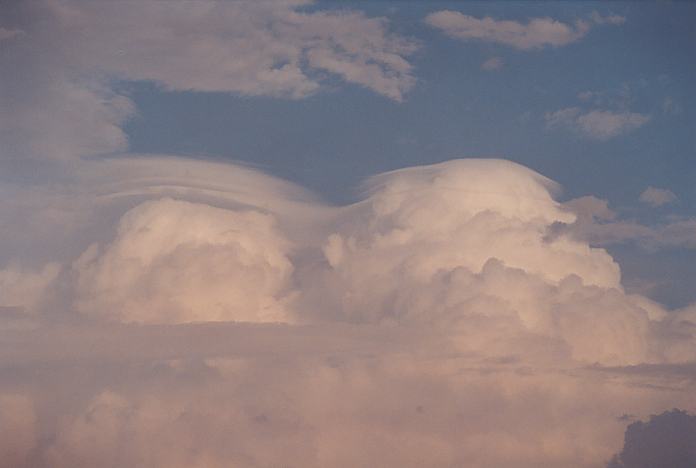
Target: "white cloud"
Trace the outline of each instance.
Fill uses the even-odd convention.
[[[134,466],[145,460],[152,467],[299,466],[505,466],[529,468],[545,464],[579,467],[601,466],[620,448],[625,424],[616,418],[623,414],[645,415],[674,407],[693,408],[696,377],[681,368],[695,361],[696,320],[691,308],[674,313],[643,297],[623,292],[619,267],[607,252],[571,235],[548,236],[553,227],[589,216],[610,222],[615,215],[603,201],[586,197],[574,214],[554,199],[555,183],[520,165],[500,160],[460,160],[380,174],[366,183],[364,200],[348,206],[329,206],[300,188],[248,168],[228,164],[142,156],[84,162],[61,183],[35,190],[33,198],[2,197],[1,219],[24,211],[41,230],[6,222],[0,246],[12,241],[29,265],[59,263],[62,273],[49,284],[40,305],[22,304],[34,320],[31,326],[0,328],[0,394],[22,394],[21,412],[5,414],[0,398],[0,422],[12,421],[13,432],[0,442],[0,453],[12,453],[14,467]],[[24,277],[32,288],[42,267],[15,267],[15,291]]]
[[[29,271],[15,265],[8,265],[4,269],[0,269],[0,307],[19,308],[25,308],[28,310],[36,310],[41,307],[45,291],[58,275],[60,270],[59,264],[55,263],[48,263],[39,271]]]
[[[30,468],[30,455],[38,443],[37,419],[32,399],[26,395],[14,393],[0,393],[0,467]]]
[[[504,65],[503,60],[499,57],[491,57],[482,63],[481,66],[482,69],[488,71],[500,70]]]
[[[623,348],[602,347],[575,325],[571,337],[561,326],[559,311],[548,310],[548,301],[563,305],[564,288],[599,288],[600,292],[620,288],[619,268],[606,252],[564,236],[550,241],[546,233],[553,224],[571,224],[576,218],[551,198],[554,184],[536,173],[510,162],[491,160],[464,160],[392,172],[370,180],[367,200],[341,209],[324,206],[298,190],[248,169],[184,160],[159,160],[94,162],[78,180],[79,199],[96,189],[100,195],[89,208],[69,198],[65,201],[95,219],[69,235],[80,243],[54,250],[75,253],[61,261],[74,280],[63,286],[64,302],[87,316],[125,322],[170,323],[217,320],[306,322],[325,321],[372,323],[427,323],[437,327],[452,320],[465,320],[468,313],[492,314],[502,320],[514,317],[518,327],[566,341],[576,359],[605,362],[630,362],[649,358],[648,348],[628,345],[635,337],[623,336]],[[455,305],[473,301],[470,312]],[[41,242],[30,235],[24,240],[33,246]],[[636,308],[635,323],[647,323]],[[47,224],[43,232],[56,231]],[[10,305],[30,308],[30,303]],[[316,264],[316,254],[325,260]]]
[[[650,121],[650,115],[630,112],[616,112],[605,110],[598,110],[584,111],[577,107],[571,107],[552,112],[545,113],[545,118],[548,128],[566,127],[592,139],[603,141],[619,136],[641,127]]]
[[[300,13],[296,8],[306,2],[271,3],[261,2],[201,2],[189,3],[133,2],[127,9],[121,4],[86,4],[79,7],[79,16],[69,24],[91,39],[86,45],[78,35],[68,35],[65,39],[66,54],[84,69],[95,68],[119,77],[134,80],[153,80],[171,89],[232,92],[249,95],[267,95],[300,98],[315,92],[322,85],[318,71],[328,71],[348,82],[358,84],[399,101],[413,84],[410,65],[403,57],[413,51],[415,46],[411,41],[388,32],[385,19],[369,18],[356,11]],[[70,13],[63,9],[56,12],[59,17]]]
[[[2,158],[71,159],[81,156],[118,152],[127,148],[127,138],[120,127],[135,111],[133,103],[111,87],[114,80],[152,81],[169,90],[225,92],[253,96],[270,96],[299,99],[320,91],[331,76],[363,87],[399,102],[416,82],[407,58],[417,47],[414,41],[390,32],[386,19],[369,17],[354,11],[300,11],[307,2],[160,2],[156,1],[118,2],[63,2],[41,1],[17,7],[17,29],[2,29],[3,47],[1,87],[5,88],[3,108],[9,110],[0,114],[0,134],[4,143]]]
[[[75,264],[78,275],[77,309],[88,314],[96,314],[127,322],[172,323],[215,320],[269,322],[290,320],[282,306],[282,295],[287,294],[292,266],[288,258],[289,243],[277,230],[273,216],[254,210],[224,210],[203,204],[162,199],[141,204],[127,212],[119,222],[117,238],[102,250],[96,244],[84,253]]]
[[[525,24],[516,21],[498,20],[488,17],[481,19],[450,10],[443,10],[429,14],[425,20],[429,25],[439,29],[451,37],[466,40],[479,40],[504,44],[522,50],[528,50],[537,49],[549,46],[558,47],[566,45],[579,40],[590,30],[589,24],[583,21],[577,21],[573,26],[547,17],[543,18],[533,18]]]
[[[663,189],[657,188],[650,186],[644,191],[640,194],[639,200],[642,202],[656,207],[671,203],[677,200],[676,195],[671,191],[667,189]]]

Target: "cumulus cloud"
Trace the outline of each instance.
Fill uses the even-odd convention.
[[[225,92],[251,96],[261,95],[298,99],[319,92],[330,77],[364,87],[399,102],[416,82],[407,58],[417,47],[414,41],[390,32],[385,18],[371,18],[354,11],[301,11],[309,2],[295,1],[278,3],[262,2],[73,2],[40,1],[3,5],[9,16],[16,18],[17,27],[2,29],[3,52],[0,58],[4,72],[0,80],[2,107],[10,110],[0,115],[0,131],[4,144],[3,158],[31,156],[42,159],[70,159],[81,156],[119,152],[127,147],[127,138],[120,127],[136,112],[133,103],[113,87],[113,82],[121,80],[153,82],[168,90]]]
[[[650,186],[644,191],[640,194],[639,199],[642,202],[650,205],[656,207],[671,203],[677,200],[676,196],[673,192],[668,189],[663,189],[657,188]]]
[[[60,264],[53,262],[45,265],[38,271],[32,271],[17,265],[7,265],[4,269],[0,270],[0,307],[11,307],[26,308],[29,310],[34,310],[38,309],[43,299],[43,296],[48,287],[56,278],[60,270]]]
[[[584,111],[577,107],[571,107],[552,112],[545,113],[547,128],[566,128],[574,131],[589,138],[601,141],[605,141],[641,127],[650,121],[650,115],[630,112],[616,112],[605,110],[596,110]]]
[[[330,206],[301,188],[244,166],[142,155],[86,162],[26,200],[3,197],[3,217],[27,208],[44,230],[7,225],[1,242],[13,242],[25,263],[4,264],[13,316],[32,317],[29,326],[0,327],[0,395],[21,395],[0,403],[0,420],[17,430],[0,442],[1,466],[72,468],[103,465],[171,467],[262,466],[512,466],[522,468],[542,465],[588,467],[604,464],[620,447],[624,424],[616,418],[622,414],[653,414],[672,407],[695,408],[696,318],[691,307],[674,313],[643,297],[623,292],[619,267],[606,251],[570,234],[549,235],[555,225],[575,223],[582,215],[557,202],[558,185],[532,170],[508,161],[468,159],[394,171],[367,180],[361,201],[345,206]],[[596,218],[612,219],[607,203],[589,199],[575,204]]]
[[[27,468],[32,466],[31,462],[32,452],[37,444],[37,420],[33,402],[27,395],[20,394],[0,393],[0,441],[0,466],[6,467]]]
[[[429,14],[425,20],[427,24],[440,30],[451,37],[464,40],[476,40],[499,43],[523,50],[539,49],[547,46],[558,47],[580,40],[590,29],[589,23],[579,20],[573,26],[547,17],[530,19],[526,24],[515,21],[505,20],[498,20],[488,17],[482,19],[449,10],[443,10]]]
[[[23,2],[7,6],[19,23],[2,33],[3,90],[3,170],[0,176],[0,467],[6,468],[301,466],[430,466],[593,467],[606,463],[622,444],[622,414],[649,415],[674,407],[696,409],[696,317],[693,306],[675,311],[623,290],[619,265],[578,228],[622,222],[604,201],[589,197],[569,204],[559,204],[557,183],[510,161],[467,159],[389,172],[366,180],[360,201],[344,206],[329,205],[305,189],[245,166],[157,155],[121,155],[75,160],[126,149],[122,125],[137,109],[111,86],[112,80],[148,80],[170,89],[300,98],[321,90],[329,74],[399,101],[414,83],[408,57],[415,43],[390,32],[386,21],[354,12],[302,8],[304,3],[128,3]],[[493,21],[484,38],[528,49],[570,43],[582,28],[543,19],[526,25]],[[690,239],[690,221],[666,225],[664,239]]]
[[[166,199],[140,204],[126,213],[119,222],[117,238],[101,251],[99,245],[93,245],[74,263],[78,274],[78,309],[87,313],[112,315],[122,321],[175,323],[200,320],[287,321],[281,303],[293,267],[288,258],[289,243],[277,230],[272,217],[262,212],[224,210],[206,205]]]

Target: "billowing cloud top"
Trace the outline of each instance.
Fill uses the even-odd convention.
[[[696,358],[694,310],[667,313],[658,303],[622,291],[618,266],[607,253],[571,236],[549,234],[553,225],[574,223],[577,216],[555,200],[556,184],[524,167],[508,161],[467,159],[385,173],[366,181],[364,199],[348,206],[329,206],[300,188],[245,167],[201,161],[144,157],[85,162],[64,186],[55,186],[17,208],[4,201],[7,212],[32,206],[24,221],[42,226],[36,232],[19,225],[4,235],[22,252],[43,244],[51,246],[15,259],[0,272],[1,323],[0,376],[0,427],[14,427],[0,446],[6,466],[73,467],[102,465],[133,466],[146,459],[149,466],[265,466],[289,461],[299,466],[420,466],[426,458],[434,466],[535,466],[553,459],[556,466],[598,466],[619,448],[623,424],[612,416],[662,410],[665,403],[691,408],[695,381],[681,370]],[[58,374],[39,371],[37,384],[53,389],[50,395],[33,386],[21,390],[10,375],[17,367],[66,369]],[[90,379],[76,390],[80,369],[88,369]]]

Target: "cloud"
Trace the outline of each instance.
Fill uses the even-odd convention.
[[[608,206],[608,201],[591,196],[586,196],[568,201],[564,205],[578,216],[572,224],[557,223],[550,229],[551,237],[567,234],[586,241],[595,246],[606,246],[631,242],[647,250],[656,250],[675,247],[691,249],[696,248],[696,220],[692,218],[678,218],[654,225],[645,225],[633,220],[622,219],[612,210]]]
[[[492,71],[501,69],[504,65],[503,60],[499,57],[491,57],[482,63],[481,66],[482,69],[488,71]]]
[[[630,112],[616,112],[605,110],[592,110],[586,112],[577,107],[571,107],[552,112],[546,112],[545,117],[547,128],[567,128],[577,132],[589,138],[601,141],[607,140],[629,132],[641,127],[650,121],[650,115]]]
[[[652,415],[647,422],[638,421],[629,425],[626,430],[624,446],[622,451],[614,457],[607,468],[645,468],[655,466],[667,466],[677,468],[687,468],[696,465],[696,417],[684,411],[676,410],[666,411],[658,415]]]
[[[3,159],[32,158],[43,160],[64,160],[126,150],[127,140],[121,126],[136,112],[133,102],[113,85],[120,81],[150,81],[167,90],[230,93],[248,96],[269,96],[293,99],[303,98],[329,87],[326,83],[334,79],[361,86],[395,101],[401,101],[415,83],[412,66],[406,58],[418,48],[414,41],[390,32],[385,18],[371,18],[354,11],[302,11],[308,2],[159,2],[155,1],[107,3],[38,1],[30,4],[4,5],[16,20],[16,28],[2,29],[3,45],[2,68],[9,71],[0,77],[5,111],[0,118],[0,135],[4,141]]]
[[[577,98],[582,101],[587,101],[591,100],[596,99],[601,96],[602,93],[596,91],[586,90],[588,91],[584,91],[577,94]]]
[[[384,18],[369,18],[356,11],[300,13],[297,8],[309,2],[288,2],[276,5],[260,2],[207,2],[164,4],[157,2],[134,2],[129,9],[119,5],[80,5],[80,9],[58,9],[55,14],[64,18],[69,15],[69,27],[79,28],[82,34],[94,39],[88,45],[79,45],[77,35],[67,35],[65,47],[79,47],[68,54],[85,69],[94,67],[117,77],[133,80],[150,80],[160,83],[169,89],[232,92],[247,95],[267,95],[300,98],[315,92],[321,86],[318,71],[325,71],[336,75],[348,82],[359,84],[398,101],[413,84],[410,64],[403,58],[416,48],[413,42],[388,32]],[[162,60],[152,61],[152,56],[159,56]]]
[[[595,24],[604,25],[602,24],[620,25],[626,23],[626,18],[623,16],[612,14],[607,15],[603,16],[596,11],[593,11],[591,15],[592,20]]]
[[[38,271],[27,271],[27,269],[13,265],[9,265],[0,270],[0,295],[3,307],[13,307],[26,308],[30,310],[35,310],[39,308],[43,298],[43,293],[56,278],[60,270],[60,265],[57,263],[48,263]]]
[[[481,19],[450,10],[442,10],[429,14],[425,19],[426,23],[442,31],[450,37],[465,40],[477,40],[504,44],[522,50],[529,50],[547,47],[560,47],[578,41],[589,31],[590,25],[583,21],[577,21],[574,26],[548,18],[533,18],[525,24],[516,21],[498,20],[488,17]]]
[[[104,314],[126,322],[170,323],[217,320],[246,321],[288,321],[282,306],[282,295],[287,293],[292,266],[288,258],[289,243],[277,230],[272,216],[255,210],[224,210],[207,205],[166,199],[142,203],[125,214],[119,222],[117,238],[101,250],[97,244],[86,250],[75,263],[78,279],[78,296],[77,309],[88,314]]]
[[[662,189],[653,187],[649,187],[640,194],[639,200],[642,202],[656,207],[671,203],[677,200],[676,195],[671,191],[667,189]]]
[[[295,3],[155,3],[109,4],[22,2],[13,13],[23,33],[3,41],[3,81],[9,101],[1,118],[4,146],[0,190],[0,465],[9,468],[294,466],[428,466],[593,467],[606,463],[621,445],[624,413],[642,416],[675,407],[695,409],[696,316],[692,305],[676,312],[622,288],[620,267],[606,251],[578,233],[554,232],[555,228],[621,222],[604,201],[588,197],[574,204],[575,212],[557,200],[559,186],[544,176],[510,161],[465,159],[389,172],[366,180],[360,200],[345,206],[330,205],[301,187],[245,166],[159,155],[112,154],[128,146],[121,125],[137,111],[131,101],[111,86],[112,80],[149,80],[165,88],[298,98],[320,91],[333,76],[399,100],[414,82],[407,59],[415,43],[389,32],[386,21],[347,11],[323,11]],[[546,19],[522,35],[530,48],[557,44],[566,29],[577,34],[579,29]],[[690,222],[669,224],[669,239],[688,239]],[[549,26],[549,36],[541,40],[537,29]]]
[[[23,34],[25,33],[20,29],[10,29],[2,27],[0,27],[0,41],[7,40],[14,38]]]
[[[559,186],[536,172],[509,161],[467,159],[393,171],[367,180],[360,201],[346,206],[331,206],[300,187],[244,166],[160,156],[133,155],[85,162],[45,184],[21,188],[4,183],[1,218],[22,220],[0,231],[0,245],[12,245],[16,257],[3,263],[11,295],[0,295],[0,395],[21,395],[22,403],[7,403],[0,419],[11,421],[12,437],[0,441],[0,452],[15,454],[0,466],[62,467],[147,465],[156,467],[225,466],[453,466],[596,466],[607,462],[620,446],[624,425],[617,416],[652,414],[673,407],[694,408],[696,319],[691,307],[673,313],[644,297],[623,292],[619,267],[607,252],[576,236],[548,236],[554,225],[569,225],[584,216],[610,221],[615,216],[606,203],[586,196],[574,213],[555,199]]]
[[[665,97],[662,104],[662,109],[664,114],[673,115],[678,115],[682,113],[683,109],[680,103],[676,101],[670,97]]]
[[[31,467],[30,461],[32,452],[37,444],[37,419],[33,401],[28,396],[20,394],[0,393],[0,441],[0,466],[6,467],[27,468]]]
[[[620,269],[606,252],[564,235],[551,240],[547,234],[553,225],[571,225],[577,218],[553,199],[554,183],[520,165],[498,160],[463,160],[383,174],[368,181],[365,200],[346,207],[328,207],[294,186],[245,168],[190,160],[100,160],[86,166],[76,182],[80,190],[64,202],[90,214],[53,251],[73,253],[62,258],[40,256],[30,261],[45,268],[56,280],[60,263],[60,285],[23,280],[33,292],[1,305],[26,308],[27,312],[53,314],[58,306],[92,319],[131,323],[178,323],[220,321],[309,323],[331,321],[368,324],[425,324],[438,328],[477,314],[508,323],[512,329],[564,342],[573,359],[591,362],[624,363],[656,358],[644,343],[650,340],[650,321],[658,317],[620,294]],[[613,301],[626,302],[620,307],[636,328],[624,333],[606,317],[584,331],[572,303],[580,294],[598,315]],[[34,303],[29,300],[42,295],[42,288],[60,297],[62,302]],[[39,233],[24,239],[28,246],[42,243]],[[56,231],[47,223],[43,232]],[[599,334],[603,322],[607,336]]]

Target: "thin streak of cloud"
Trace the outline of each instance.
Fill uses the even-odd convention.
[[[590,28],[590,24],[579,19],[573,26],[550,18],[533,18],[525,24],[516,21],[506,20],[498,20],[488,17],[482,19],[449,10],[442,10],[429,14],[425,19],[426,23],[442,31],[449,36],[457,39],[468,40],[476,40],[504,44],[520,50],[527,50],[540,49],[546,47],[560,47],[577,41],[586,35]]]

